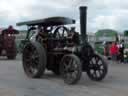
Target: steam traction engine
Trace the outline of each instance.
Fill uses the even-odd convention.
[[[64,26],[68,24],[73,24],[76,22],[73,19],[64,17],[54,17],[38,20],[25,22],[17,23],[17,25],[27,25],[28,27],[28,32],[25,40],[26,42],[23,49],[23,67],[26,74],[28,76],[32,78],[40,78],[43,74],[45,71],[45,69],[50,70],[55,73],[55,74],[60,75],[63,77],[65,83],[69,84],[73,84],[77,83],[80,79],[82,74],[82,72],[86,72],[89,77],[93,80],[98,81],[102,80],[106,75],[107,73],[107,67],[108,69],[106,62],[97,54],[95,52],[88,42],[87,40],[86,27],[86,11],[87,7],[83,6],[84,7],[80,7],[80,20],[81,38],[78,37],[80,37],[78,33],[73,30],[73,27],[71,31],[69,27]],[[33,31],[35,31],[35,34],[30,38],[28,38],[30,33]]]

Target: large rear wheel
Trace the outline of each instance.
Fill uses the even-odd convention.
[[[46,64],[46,53],[44,48],[40,43],[36,42],[31,42],[27,44],[26,45],[23,50],[23,67],[25,72],[28,77],[35,78],[40,78],[43,74],[45,70]]]
[[[82,72],[81,64],[80,60],[76,55],[72,54],[68,55],[66,55],[64,56],[60,65],[60,71],[64,80],[65,83],[70,84],[75,84],[80,80]]]
[[[91,80],[98,81],[100,81],[105,78],[106,74],[107,74],[108,68],[107,64],[103,59],[103,58],[96,54],[94,55],[93,55],[89,62],[88,66],[86,67],[88,67],[87,70],[87,74]]]

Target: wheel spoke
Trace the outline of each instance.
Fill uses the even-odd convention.
[[[72,65],[73,64],[73,60],[74,59],[70,58],[69,63],[69,65]]]
[[[64,63],[64,71],[67,72],[68,72],[68,71],[70,67],[70,65],[66,63]]]
[[[92,60],[92,64],[96,64],[95,58],[92,58],[91,62]]]
[[[100,75],[103,74],[103,70],[101,70],[99,71]]]
[[[103,65],[102,65],[100,65],[100,69],[102,69],[103,71],[104,67]]]
[[[96,76],[96,72],[95,70],[92,74],[95,79]]]
[[[102,74],[101,75],[100,70],[97,70],[97,75],[99,78]]]
[[[31,72],[32,74],[36,74],[37,73],[37,69],[32,67],[30,67]]]
[[[102,65],[103,62],[100,60],[98,61],[98,65]]]
[[[90,72],[90,74],[92,74],[96,71],[92,69],[91,69]]]
[[[78,69],[78,65],[77,64],[73,64],[73,69],[76,70]]]

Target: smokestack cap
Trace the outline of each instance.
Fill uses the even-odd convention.
[[[79,6],[80,10],[84,10],[87,9],[87,6],[80,6],[80,8]]]

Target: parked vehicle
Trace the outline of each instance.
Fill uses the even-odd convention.
[[[110,54],[109,50],[110,52],[110,49],[112,42],[118,41],[119,40],[117,31],[110,29],[104,29],[97,31],[95,34],[95,39],[96,37],[95,44],[95,48],[98,53],[103,55],[107,56],[108,59],[111,58]]]
[[[8,59],[15,59],[17,51],[15,41],[15,34],[18,34],[18,31],[16,30],[11,30],[14,32],[10,33],[6,31],[8,31],[8,29],[3,29],[5,30],[1,30],[0,39],[0,56],[7,56]]]
[[[87,74],[92,80],[99,81],[103,79],[106,76],[108,68],[106,63],[102,57],[101,57],[97,54],[95,52],[88,42],[87,38],[86,29],[86,8],[88,7],[82,6],[84,7],[80,7],[80,22],[81,34],[82,38],[80,41],[79,35],[78,33],[70,30],[72,28],[68,28],[68,26],[64,26],[70,24],[75,24],[75,20],[70,18],[64,17],[54,17],[37,20],[24,22],[17,23],[18,26],[25,25],[29,26],[28,27],[28,31],[26,37],[27,43],[24,45],[22,58],[24,71],[28,77],[34,78],[38,78],[42,77],[42,76],[45,71],[45,69],[50,70],[55,73],[55,74],[60,75],[63,77],[65,83],[70,84],[75,84],[80,80],[82,73],[83,72],[87,72]],[[30,40],[29,35],[32,30],[37,30],[35,35]]]

